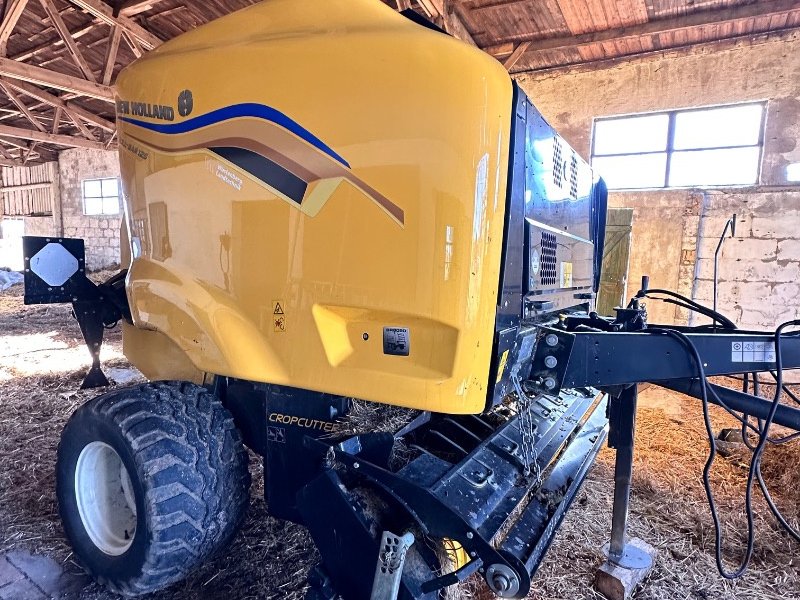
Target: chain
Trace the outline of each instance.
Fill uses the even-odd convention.
[[[517,396],[517,402],[519,422],[519,426],[521,434],[523,461],[523,475],[526,479],[533,475],[537,486],[541,483],[541,469],[538,459],[538,454],[535,447],[534,430],[534,426],[532,414],[534,399],[524,392],[519,379],[515,374],[511,377]]]

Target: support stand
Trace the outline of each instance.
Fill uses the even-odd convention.
[[[656,551],[642,540],[634,539],[626,540],[626,534],[632,474],[636,407],[638,395],[638,386],[634,385],[624,389],[616,398],[612,397],[609,404],[610,414],[609,446],[616,449],[615,474],[615,487],[613,507],[611,541],[604,549],[607,559],[597,572],[596,588],[612,600],[627,600],[631,595],[635,587],[651,570]]]

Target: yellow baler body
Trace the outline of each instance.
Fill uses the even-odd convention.
[[[450,413],[475,413],[484,410],[489,382],[502,247],[512,112],[512,82],[500,64],[479,50],[409,21],[377,0],[269,0],[213,22],[161,46],[122,72],[117,83],[120,156],[130,261],[127,288],[134,324],[125,328],[125,354],[151,378],[199,377],[204,373],[290,386],[413,408]],[[407,356],[385,353],[384,338],[402,342],[391,330],[408,329]]]

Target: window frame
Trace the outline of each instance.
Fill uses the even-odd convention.
[[[767,99],[699,107],[637,113],[631,113],[593,118],[590,151],[590,160],[593,167],[595,158],[614,158],[666,154],[666,161],[664,171],[663,185],[656,187],[631,187],[609,188],[609,190],[621,191],[643,189],[674,189],[750,187],[760,185],[764,155],[765,131],[768,103]],[[758,105],[762,108],[758,134],[758,142],[754,144],[675,149],[675,136],[677,115],[698,112],[705,112],[719,109],[749,106]],[[673,155],[677,152],[695,152],[740,149],[744,148],[758,148],[759,152],[756,168],[756,178],[753,183],[743,184],[697,184],[686,186],[669,186]],[[602,154],[595,154],[597,122],[620,120],[645,116],[667,115],[668,121],[666,146],[664,150]]]
[[[122,211],[121,200],[121,183],[119,175],[109,177],[92,177],[81,180],[81,192],[82,210],[83,216],[97,218],[116,217],[120,216]],[[101,213],[87,212],[86,200],[87,202],[86,187],[87,182],[98,182],[100,185],[101,196],[92,196],[87,199],[100,201]],[[116,196],[106,196],[103,191],[103,181],[115,180],[117,185],[117,192]],[[104,212],[105,201],[115,197],[117,200],[116,211],[112,213]]]

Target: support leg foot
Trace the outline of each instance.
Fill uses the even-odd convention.
[[[610,600],[629,600],[636,586],[644,580],[652,569],[657,553],[656,549],[639,538],[630,538],[625,545],[625,554],[630,560],[622,560],[618,561],[631,566],[625,567],[609,560],[600,566],[596,574],[595,583],[595,588]],[[608,543],[603,550],[607,557],[609,552]]]

